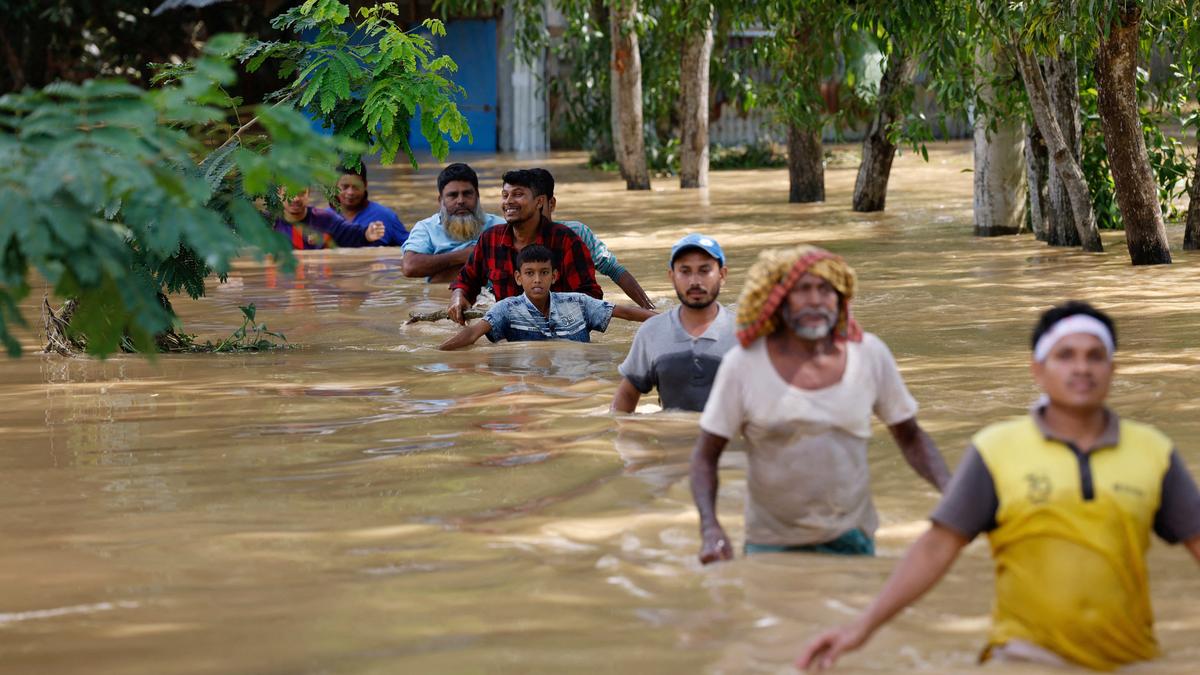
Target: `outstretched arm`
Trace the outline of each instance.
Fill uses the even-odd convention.
[[[654,308],[653,303],[633,275],[625,269],[614,281],[624,291],[626,295],[638,305],[643,308],[649,310]]]
[[[796,662],[797,668],[822,670],[831,667],[842,654],[860,648],[877,629],[891,619],[898,612],[919,598],[941,579],[969,540],[955,532],[935,522],[910,548],[874,601],[860,617],[852,623],[824,632],[809,642]]]
[[[488,333],[492,327],[488,321],[482,319],[461,329],[457,334],[443,342],[439,347],[440,350],[454,350],[474,344],[478,339]]]
[[[733,558],[733,551],[728,538],[718,521],[716,513],[716,500],[718,484],[718,466],[719,458],[728,443],[728,439],[702,430],[690,459],[690,481],[693,498],[699,512],[701,529],[702,545],[699,559],[704,564]]]
[[[1184,544],[1196,560],[1200,563],[1200,536],[1196,536],[1185,541]]]
[[[403,256],[401,266],[402,274],[407,277],[434,277],[447,270],[453,270],[455,273],[466,263],[474,249],[473,245],[449,252],[440,254],[424,254],[411,251],[406,251]]]
[[[621,319],[631,321],[643,322],[652,317],[657,315],[657,312],[640,307],[636,307],[628,305],[615,305],[613,309],[613,317]]]
[[[890,432],[910,466],[923,478],[941,491],[944,491],[950,480],[950,471],[932,439],[918,424],[916,418],[912,418],[888,427]]]
[[[641,393],[630,381],[627,377],[622,379],[614,396],[611,406],[611,410],[615,412],[628,413],[633,413],[640,399]]]

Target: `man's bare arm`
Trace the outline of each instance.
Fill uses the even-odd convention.
[[[718,468],[719,458],[728,443],[728,439],[702,430],[691,456],[690,467],[690,483],[693,497],[699,513],[702,543],[699,559],[704,564],[733,558],[733,550],[728,538],[720,524],[716,512],[716,500],[718,485]]]
[[[654,308],[653,303],[633,275],[629,272],[625,270],[615,281],[628,297],[641,307],[648,310]]]
[[[410,251],[405,252],[402,259],[401,268],[402,274],[407,277],[433,277],[444,271],[452,269],[456,272],[467,262],[474,247],[473,245],[449,252],[440,254],[423,254]]]
[[[941,579],[969,540],[950,529],[934,523],[909,549],[886,583],[879,595],[857,620],[851,623],[822,633],[808,643],[796,663],[797,668],[822,670],[832,666],[838,657],[863,645],[877,629],[888,621],[898,612],[919,598]]]
[[[482,319],[463,328],[455,335],[443,342],[439,347],[440,350],[454,350],[474,344],[480,338],[489,332],[492,329],[490,323]]]
[[[621,319],[631,321],[643,322],[658,314],[655,311],[628,305],[615,305],[613,311],[613,317]]]
[[[1196,536],[1183,542],[1185,546],[1197,561],[1200,562],[1200,536]]]
[[[640,399],[641,394],[628,378],[623,378],[614,396],[611,406],[611,410],[615,412],[628,413],[633,413]]]
[[[890,432],[909,465],[923,478],[942,492],[948,484],[951,474],[945,462],[932,439],[919,425],[915,417],[888,427]]]

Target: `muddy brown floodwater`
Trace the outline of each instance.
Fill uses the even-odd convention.
[[[685,472],[697,416],[656,412],[650,396],[638,416],[616,419],[606,412],[635,326],[618,321],[592,344],[485,344],[451,355],[433,349],[452,330],[448,324],[401,327],[409,310],[441,308],[448,293],[400,276],[398,250],[366,249],[302,254],[302,278],[286,278],[248,260],[203,301],[178,303],[187,328],[205,338],[226,335],[239,323],[237,305],[255,302],[261,319],[303,348],[259,355],[122,356],[102,362],[29,353],[19,361],[0,362],[0,471],[0,671],[15,673],[695,673],[787,672],[802,643],[819,627],[846,620],[870,600],[937,500],[879,428],[869,450],[881,524],[878,559],[768,554],[702,569],[695,560],[699,540]],[[1121,349],[1112,402],[1122,414],[1157,425],[1173,437],[1193,469],[1199,468],[1200,256],[1178,252],[1175,266],[1130,268],[1120,236],[1105,235],[1106,254],[1048,249],[1030,237],[972,238],[970,147],[937,146],[928,165],[908,153],[897,161],[886,214],[863,215],[848,210],[855,168],[831,169],[825,205],[787,205],[787,175],[781,170],[715,172],[710,190],[683,192],[666,179],[653,192],[627,193],[615,177],[584,171],[578,153],[545,160],[560,178],[558,216],[591,224],[663,307],[676,302],[664,274],[668,245],[688,230],[717,236],[729,255],[731,281],[721,298],[733,303],[747,268],[760,248],[814,241],[846,256],[860,274],[859,320],[889,343],[921,407],[920,418],[954,465],[973,429],[1022,412],[1036,394],[1027,372],[1029,329],[1039,309],[1068,297],[1092,299],[1118,317]],[[988,623],[993,578],[985,542],[975,542],[936,590],[842,663],[844,672],[971,671]],[[1155,542],[1150,553],[1152,594],[1164,656],[1144,671],[1192,673],[1200,656],[1200,570],[1184,551]],[[373,171],[371,191],[411,224],[435,209],[434,169]],[[740,543],[745,460],[732,452],[722,475],[721,514]],[[486,207],[497,210],[499,171],[529,160],[479,159]],[[33,319],[40,291],[24,307]]]

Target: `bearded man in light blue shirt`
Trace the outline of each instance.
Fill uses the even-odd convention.
[[[506,223],[502,217],[484,212],[479,199],[478,178],[474,170],[465,163],[454,163],[447,166],[440,172],[437,180],[439,212],[416,223],[403,247],[402,273],[407,277],[426,277],[429,282],[447,282],[453,280],[474,250],[476,240],[486,227]]]

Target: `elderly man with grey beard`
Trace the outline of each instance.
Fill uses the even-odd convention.
[[[701,433],[691,457],[691,485],[701,524],[701,563],[731,559],[734,549],[718,520],[716,506],[718,460],[729,441],[743,435],[748,459],[745,553],[806,552],[872,556],[878,519],[871,498],[867,452],[872,413],[885,424],[913,470],[940,491],[949,482],[949,472],[934,443],[916,422],[917,404],[906,387],[891,352],[879,337],[863,331],[851,314],[850,304],[855,292],[855,273],[842,258],[817,247],[801,246],[788,250],[764,251],[749,272],[738,306],[738,345],[724,355],[699,423]]]
[[[407,277],[424,277],[431,282],[442,282],[454,279],[473,251],[479,235],[488,227],[506,222],[502,217],[484,212],[479,199],[478,176],[471,167],[463,163],[454,163],[444,167],[437,179],[439,212],[416,223],[403,246],[402,273]]]

